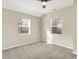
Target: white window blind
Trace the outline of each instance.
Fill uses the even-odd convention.
[[[19,34],[30,34],[30,19],[22,18],[21,17],[18,21],[18,30]]]

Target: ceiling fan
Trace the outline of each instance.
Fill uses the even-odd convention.
[[[43,8],[46,8],[47,1],[52,1],[50,0],[39,0],[37,1],[41,1]]]

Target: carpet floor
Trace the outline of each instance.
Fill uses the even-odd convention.
[[[2,59],[76,59],[76,54],[75,56],[72,52],[72,50],[70,50],[70,49],[59,46],[50,44],[43,43],[41,42],[37,42],[39,43],[35,43],[22,46],[18,47],[5,50],[2,51]]]

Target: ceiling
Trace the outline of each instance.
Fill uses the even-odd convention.
[[[57,10],[68,7],[72,5],[73,5],[73,0],[56,0],[48,1],[46,7],[47,8],[42,8],[41,2],[36,0],[2,0],[2,5],[3,3],[2,7],[8,9],[21,12],[25,13],[39,17],[43,16],[45,14],[55,11],[55,8]]]

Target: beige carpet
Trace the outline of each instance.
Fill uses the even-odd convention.
[[[10,49],[3,51],[2,56],[3,54],[3,59],[76,59],[76,55],[72,54],[72,50],[62,47],[54,45],[47,44],[45,43],[40,42],[32,44],[31,44],[19,47]]]

